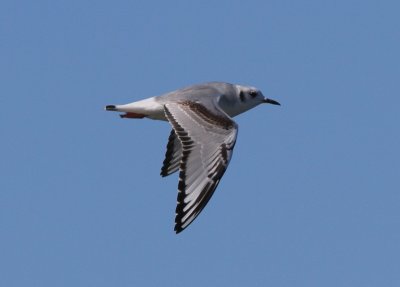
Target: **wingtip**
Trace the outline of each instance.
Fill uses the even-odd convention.
[[[164,164],[162,168],[161,167],[160,176],[162,177],[166,177],[168,175],[167,170],[164,166]],[[164,161],[165,163],[165,160]]]
[[[180,228],[178,228],[180,229],[176,228],[174,230],[176,234],[178,234],[182,232],[184,230]]]
[[[188,225],[185,225],[183,221],[182,220],[182,214],[183,210],[181,210],[182,206],[178,201],[176,209],[175,218],[175,223],[174,230],[176,234],[178,234],[182,232]],[[180,196],[182,196],[180,192],[178,194],[178,200]]]

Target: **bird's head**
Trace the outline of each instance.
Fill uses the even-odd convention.
[[[238,86],[238,92],[239,102],[240,102],[245,105],[249,105],[254,106],[258,105],[262,103],[267,103],[276,105],[280,105],[280,103],[274,100],[266,98],[259,89],[255,88],[256,87],[244,86]]]

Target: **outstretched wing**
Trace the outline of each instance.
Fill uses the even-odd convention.
[[[174,130],[175,129],[172,129],[168,140],[167,149],[163,163],[163,166],[162,166],[160,175],[164,177],[169,175],[175,172],[179,169],[180,162],[182,155],[182,150],[181,143]]]
[[[164,106],[165,114],[172,126],[181,143],[182,149],[182,156],[179,169],[180,169],[175,223],[175,231],[178,233],[185,229],[199,214],[206,205],[213,194],[229,163],[237,137],[238,127],[236,123],[210,100],[206,106],[199,103],[187,101],[176,103],[169,103]]]

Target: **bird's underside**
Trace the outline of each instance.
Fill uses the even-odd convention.
[[[175,231],[178,233],[185,229],[200,213],[209,201],[221,179],[230,161],[237,134],[237,126],[232,119],[222,112],[218,113],[209,111],[200,104],[189,102],[184,103],[166,104],[164,108],[166,117],[173,127],[168,140],[167,149],[161,172],[161,176],[167,176],[173,173],[179,169],[179,178],[175,225]]]

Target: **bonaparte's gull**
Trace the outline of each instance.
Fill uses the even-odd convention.
[[[167,149],[161,172],[161,176],[165,177],[179,170],[179,178],[175,225],[176,234],[185,229],[199,214],[207,204],[221,179],[231,159],[238,132],[238,126],[231,118],[242,113],[262,103],[280,105],[278,102],[264,97],[261,91],[254,87],[238,85],[220,82],[211,82],[187,87],[162,95],[123,105],[107,105],[105,110],[125,112],[119,116],[123,118],[147,118],[158,120],[168,121],[172,127],[167,145]]]

